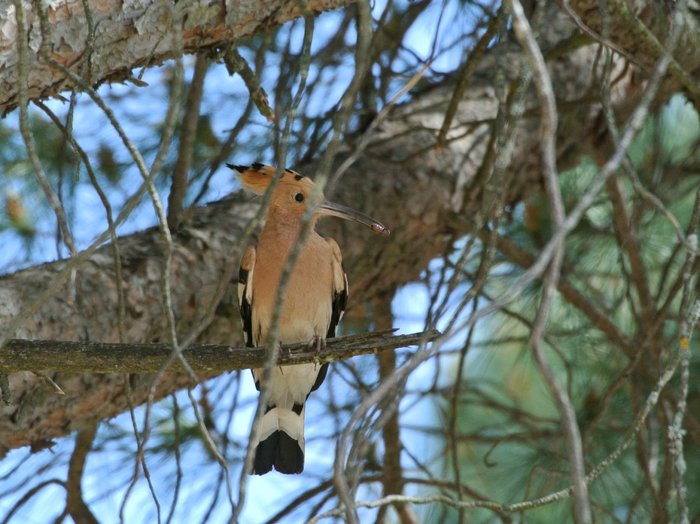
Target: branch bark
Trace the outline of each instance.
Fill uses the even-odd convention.
[[[24,5],[28,21],[29,47],[35,51],[29,59],[29,81],[28,98],[33,99],[54,96],[73,86],[62,73],[39,61],[36,51],[43,45],[51,56],[89,82],[99,85],[105,83],[131,81],[142,83],[134,78],[132,72],[135,68],[154,66],[178,55],[170,31],[180,32],[185,53],[190,53],[209,48],[214,48],[249,37],[304,14],[304,10],[298,2],[282,0],[268,2],[246,1],[230,3],[223,0],[205,1],[172,2],[180,24],[174,28],[168,7],[156,0],[132,2],[89,0],[63,0],[51,3],[47,13],[51,33],[42,35],[39,26],[39,18],[34,10],[38,2]],[[0,1],[0,111],[7,113],[17,105],[17,74],[16,25],[13,5]],[[349,0],[309,0],[306,4],[309,11],[317,13],[348,4]],[[91,26],[94,30],[94,39],[89,42]],[[85,13],[84,5],[88,6],[89,13]]]
[[[28,371],[71,373],[156,373],[172,356],[172,347],[168,344],[129,344],[43,340],[22,340],[14,339],[0,350],[0,372],[9,373]],[[305,343],[282,345],[277,365],[283,366],[317,362],[331,362],[356,356],[418,344],[423,341],[432,341],[441,334],[436,330],[404,335],[392,335],[392,330],[333,338],[326,341],[326,347],[317,352]],[[182,355],[193,370],[208,373],[214,373],[263,367],[266,356],[265,348],[233,347],[225,345],[197,344],[184,349]],[[183,371],[182,365],[175,359],[168,368],[169,371]]]
[[[382,438],[384,445],[384,456],[382,477],[383,491],[383,496],[403,494],[403,470],[401,466],[401,458],[402,446],[400,433],[399,404],[401,393],[398,389],[392,396],[397,399],[383,409],[392,411],[382,429]],[[381,329],[389,329],[393,324],[393,317],[391,309],[391,301],[393,294],[377,298],[374,304],[374,317],[375,325]],[[378,357],[380,381],[383,380],[396,370],[396,355],[392,352],[381,352]],[[410,506],[396,503],[395,508],[401,524],[415,524],[417,520],[414,512]],[[378,511],[375,522],[379,524],[386,521],[386,513],[387,507],[385,506]]]
[[[82,483],[84,469],[87,456],[91,449],[97,430],[97,425],[93,424],[78,432],[76,436],[75,446],[69,462],[68,478],[66,484],[66,490],[67,496],[66,509],[68,513],[77,524],[98,524],[98,520],[91,511],[83,498]]]

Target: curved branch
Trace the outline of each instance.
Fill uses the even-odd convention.
[[[77,524],[97,524],[98,521],[84,500],[81,486],[84,468],[87,456],[91,449],[97,429],[97,424],[93,424],[78,432],[76,437],[75,446],[69,462],[68,478],[66,484],[67,497],[66,510]]]

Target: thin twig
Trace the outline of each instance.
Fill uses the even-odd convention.
[[[445,112],[443,121],[437,138],[435,147],[439,150],[445,146],[448,133],[465,91],[471,78],[498,30],[503,20],[505,11],[501,9],[496,16],[490,20],[485,32],[479,39],[474,47],[467,55],[467,57],[459,73],[459,78],[453,92]]]
[[[271,122],[275,121],[274,113],[270,106],[268,97],[257,76],[245,59],[238,51],[235,45],[231,44],[227,49],[224,55],[224,61],[227,69],[230,75],[237,73],[240,75],[249,91],[250,100],[254,103],[261,115],[262,115]]]
[[[156,508],[157,522],[160,524],[161,520],[161,506],[152,481],[149,468],[145,456],[145,445],[146,439],[141,437],[142,432],[139,431],[132,394],[131,381],[131,375],[124,374],[126,395],[129,411],[131,426],[133,434],[137,447],[135,455],[134,466],[132,477],[125,491],[120,504],[119,511],[119,520],[121,524],[125,524],[125,512],[127,503],[134,488],[139,478],[140,472],[142,470],[148,486],[149,492]]]
[[[354,501],[354,507],[377,507],[398,502],[417,504],[441,503],[452,507],[469,509],[480,508],[487,508],[506,513],[516,513],[550,504],[572,496],[573,488],[569,487],[538,498],[509,504],[478,500],[474,501],[460,501],[441,495],[422,497],[415,497],[399,495],[393,495],[372,501]],[[657,404],[663,390],[675,373],[679,363],[681,354],[679,350],[662,373],[646,400],[645,404],[636,417],[633,425],[627,430],[623,439],[612,452],[586,475],[585,482],[588,486],[601,475],[611,464],[615,463],[621,454],[627,449],[646,420],[650,412]],[[340,507],[316,516],[307,522],[313,524],[327,518],[343,515],[345,508]]]
[[[181,412],[177,399],[177,395],[173,394],[171,396],[173,405],[172,410],[173,434],[174,438],[173,447],[173,451],[175,462],[175,484],[173,490],[173,496],[169,511],[164,524],[170,524],[174,516],[179,497],[183,474],[180,446],[181,444],[181,437],[180,418]]]
[[[16,512],[33,497],[46,487],[54,484],[65,488],[65,482],[58,479],[53,478],[41,482],[26,491],[22,496],[10,509],[3,520],[1,524],[9,524],[9,523]]]
[[[574,513],[576,524],[588,524],[592,522],[592,516],[586,483],[584,482],[585,468],[580,431],[572,402],[565,389],[561,387],[545,356],[542,345],[545,326],[560,275],[564,252],[564,238],[563,234],[555,245],[551,260],[544,277],[544,286],[540,303],[530,337],[534,358],[559,409],[569,454],[570,473],[574,495]],[[565,214],[556,164],[556,134],[558,123],[558,116],[552,82],[543,57],[519,0],[507,0],[506,5],[513,17],[513,28],[533,71],[533,78],[542,106],[541,135],[545,185],[549,199],[550,214],[555,228],[560,229],[565,219]]]
[[[187,98],[185,110],[179,132],[179,144],[177,160],[173,168],[171,188],[168,200],[168,212],[167,217],[169,228],[175,230],[181,221],[188,184],[188,175],[192,161],[201,102],[203,95],[205,78],[209,63],[209,58],[204,54],[199,53],[195,60],[194,71]]]
[[[27,85],[29,72],[28,65],[29,60],[27,31],[24,8],[20,0],[14,0],[15,16],[17,27],[17,34],[18,56],[17,70],[19,86],[18,94],[20,114],[19,122],[21,134],[25,143],[26,150],[33,168],[36,178],[56,216],[59,229],[71,256],[75,255],[77,251],[68,223],[63,206],[50,184],[37,153],[36,146],[29,122]]]
[[[645,122],[651,104],[654,99],[668,65],[668,51],[662,57],[648,83],[640,101],[630,118],[618,145],[610,158],[603,166],[559,228],[554,231],[548,243],[542,248],[538,257],[534,260],[532,265],[505,291],[498,296],[493,301],[476,312],[468,319],[457,326],[458,330],[467,328],[498,309],[521,294],[524,288],[533,280],[541,275],[548,266],[559,244],[567,234],[577,226],[587,209],[594,203],[595,199],[607,180],[621,165],[634,138]]]
[[[108,226],[107,230],[111,239],[111,248],[115,271],[114,280],[117,293],[117,327],[120,343],[125,341],[125,330],[126,304],[119,244],[111,205],[96,176],[89,158],[86,152],[75,139],[72,132],[63,124],[55,113],[41,101],[34,101],[35,105],[44,111],[64,135],[77,155],[81,158],[91,183],[95,190],[104,208]]]
[[[445,337],[435,338],[429,348],[427,341],[421,341],[418,349],[400,366],[380,383],[378,387],[366,396],[354,410],[345,427],[337,439],[333,480],[343,508],[341,514],[356,516],[354,500],[349,508],[342,503],[343,498],[348,499],[350,495],[346,477],[352,475],[356,464],[347,464],[348,450],[351,440],[358,434],[356,425],[362,421],[366,414],[383,400],[416,369],[419,365],[433,357],[439,350]],[[345,489],[345,498],[341,494],[341,489]]]

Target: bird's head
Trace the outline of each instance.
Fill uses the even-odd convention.
[[[315,204],[311,201],[315,196],[319,202],[315,210],[315,216],[335,216],[340,218],[357,222],[368,227],[377,234],[384,236],[390,235],[390,230],[374,219],[365,214],[345,206],[327,201],[320,192],[317,196],[313,191],[314,185],[312,180],[290,169],[285,169],[280,179],[272,192],[269,208],[269,213],[299,218],[306,212],[307,206]],[[274,167],[257,163],[247,166],[226,164],[232,169],[238,172],[238,177],[243,187],[259,195],[263,195],[272,181],[276,171]]]

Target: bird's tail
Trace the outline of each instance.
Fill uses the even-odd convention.
[[[289,474],[297,474],[303,472],[304,462],[304,405],[296,405],[291,409],[276,407],[269,408],[262,418],[260,424],[260,440],[256,448],[252,474],[259,475],[267,473],[273,468],[282,473]]]

